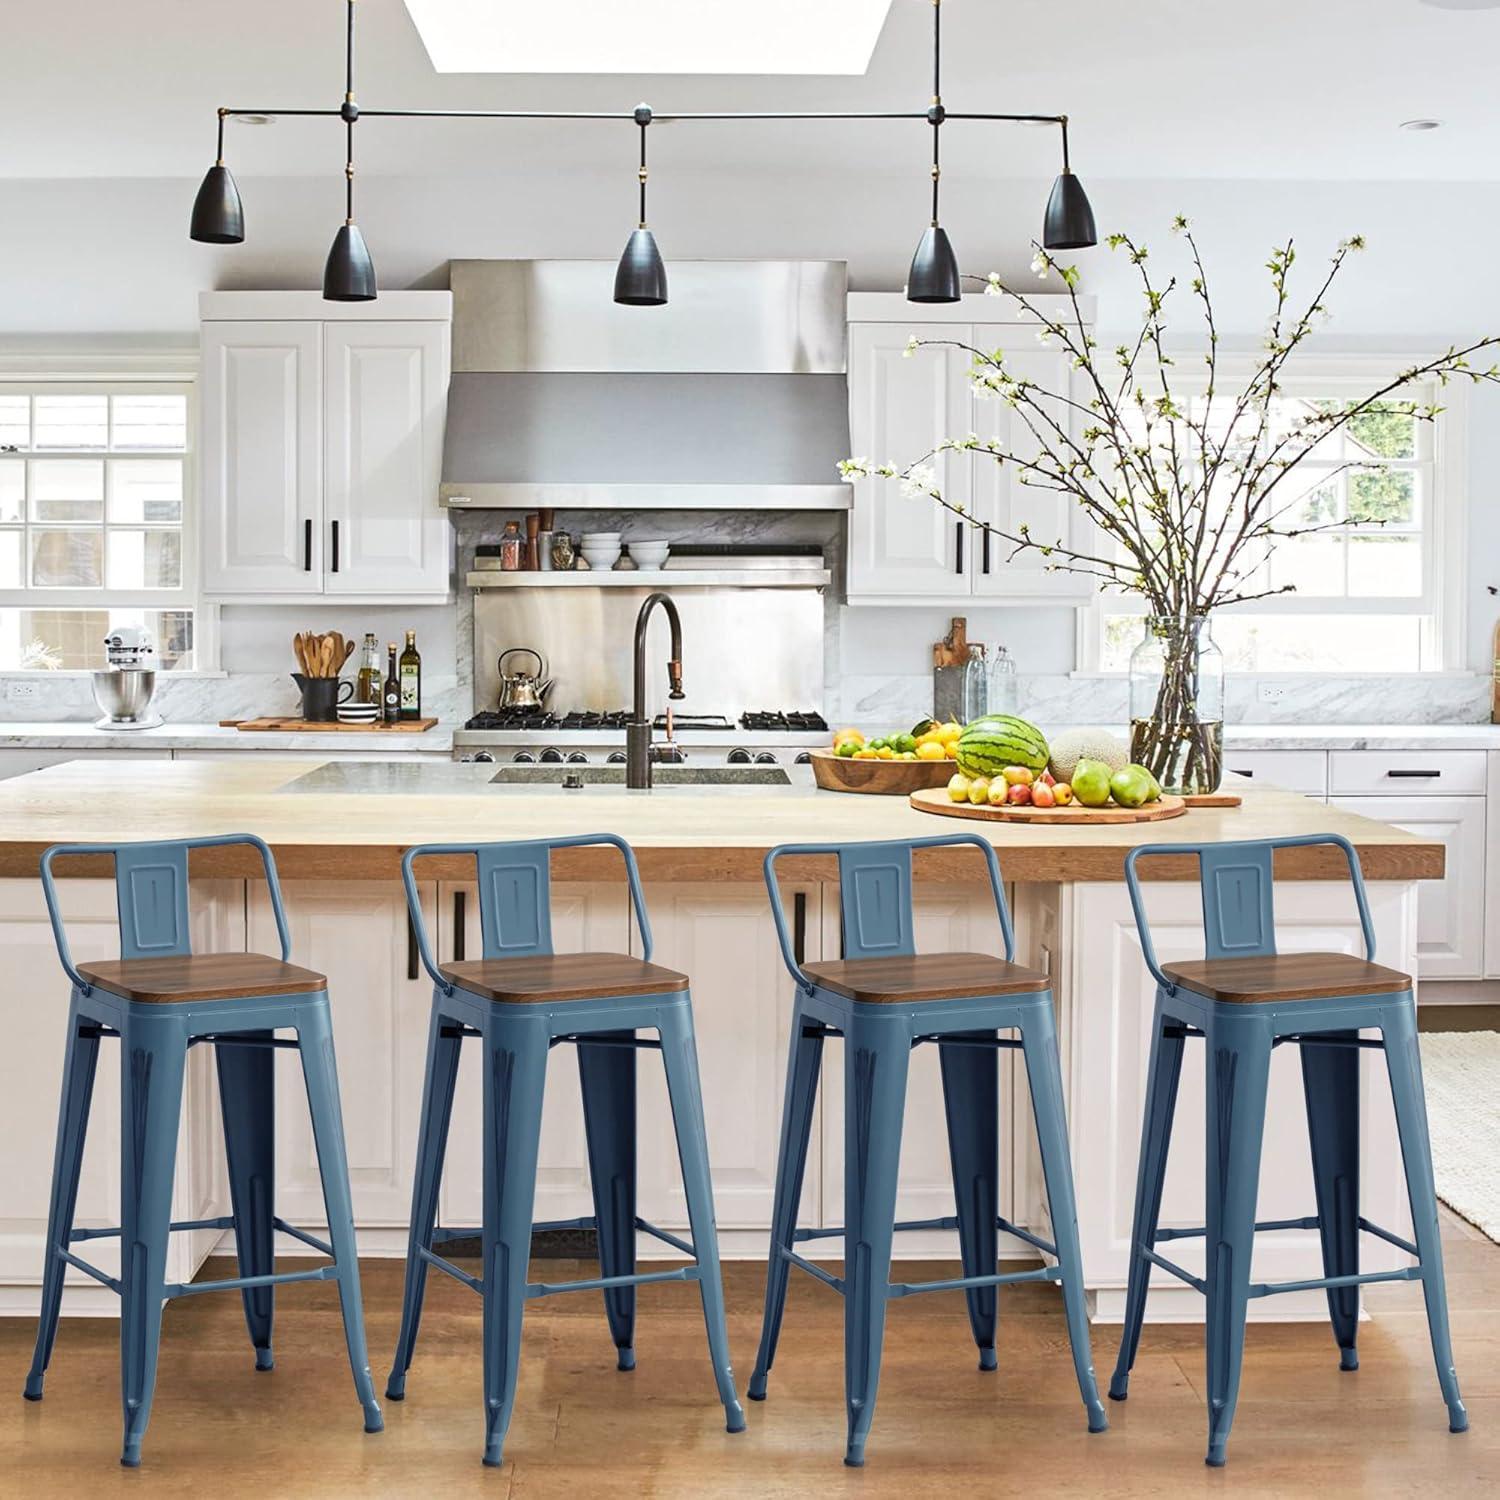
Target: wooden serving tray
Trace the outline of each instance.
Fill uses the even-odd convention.
[[[1165,795],[1155,802],[1133,809],[1112,805],[1099,808],[1084,807],[1075,803],[1061,808],[1043,809],[1028,805],[999,807],[952,802],[945,787],[939,790],[930,789],[911,792],[909,802],[917,810],[942,816],[998,821],[1080,825],[1121,824],[1156,821],[1178,817],[1188,810],[1183,797]]]
[[[382,722],[362,723],[335,721],[308,721],[298,717],[264,717],[252,719],[219,721],[219,727],[233,728],[242,732],[287,733],[303,732],[312,733],[404,733],[423,732],[436,726],[439,721],[435,718],[423,718],[388,724]]]
[[[1219,791],[1214,793],[1184,795],[1182,799],[1189,808],[1203,807],[1208,808],[1232,808],[1242,806],[1243,799],[1238,793]]]
[[[957,769],[954,761],[887,761],[876,759],[857,760],[838,756],[827,750],[812,750],[810,754],[816,784],[821,788],[834,791],[882,795],[907,795],[924,788],[945,788]]]

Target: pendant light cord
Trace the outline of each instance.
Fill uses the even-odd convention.
[[[933,133],[932,180],[932,225],[935,229],[939,224],[939,201],[941,172],[940,149],[940,129],[944,116],[941,98],[941,0],[933,0],[933,90],[931,116]]]
[[[355,0],[346,0],[346,90],[343,114],[346,122],[346,224],[353,225],[354,219],[354,125],[357,114],[354,103]]]
[[[640,161],[638,174],[639,180],[639,227],[644,230],[647,226],[647,182],[648,176],[646,135],[647,125],[643,122],[640,126]]]

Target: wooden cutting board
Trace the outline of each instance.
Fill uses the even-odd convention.
[[[812,750],[810,754],[816,784],[821,788],[834,791],[882,795],[907,795],[916,790],[936,787],[945,788],[957,768],[953,761],[902,761],[840,757],[827,750]]]
[[[388,724],[382,722],[362,723],[335,721],[308,721],[298,717],[264,717],[252,719],[219,721],[219,727],[233,728],[242,732],[287,733],[402,733],[423,732],[436,726],[439,721],[435,718],[423,718]]]
[[[1184,795],[1182,799],[1189,808],[1201,807],[1214,808],[1231,808],[1241,806],[1243,801],[1241,795],[1231,792],[1219,791],[1213,793]]]
[[[914,791],[909,796],[910,804],[919,811],[944,816],[994,821],[1079,825],[1121,824],[1156,821],[1178,817],[1188,810],[1182,797],[1164,796],[1155,802],[1133,809],[1113,805],[1100,808],[1083,807],[1076,804],[1050,809],[1009,805],[999,807],[953,802],[945,788]]]

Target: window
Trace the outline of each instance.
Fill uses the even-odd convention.
[[[1290,587],[1293,591],[1217,611],[1212,632],[1230,670],[1255,673],[1306,672],[1336,673],[1432,671],[1455,665],[1461,655],[1462,561],[1456,523],[1459,498],[1447,496],[1463,414],[1463,391],[1434,385],[1408,387],[1400,399],[1446,407],[1435,423],[1421,421],[1390,403],[1363,413],[1318,446],[1282,483],[1280,526],[1310,531],[1275,542],[1244,591]],[[1325,374],[1285,379],[1272,411],[1272,434],[1307,414],[1361,400],[1398,362],[1332,361]],[[1124,671],[1140,635],[1141,601],[1119,594],[1100,597],[1084,635],[1084,665],[1106,672]],[[1360,470],[1361,462],[1379,463],[1379,470]],[[1230,403],[1215,397],[1226,419]]]
[[[159,670],[186,670],[197,665],[195,533],[192,505],[192,388],[179,383],[137,382],[100,383],[0,381],[0,670],[89,670],[105,666],[103,640],[109,629],[129,622],[147,627],[156,639]]]

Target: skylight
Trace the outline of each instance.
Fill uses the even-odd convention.
[[[856,75],[865,73],[892,0],[627,0],[404,0],[436,72],[443,73],[584,74]]]

